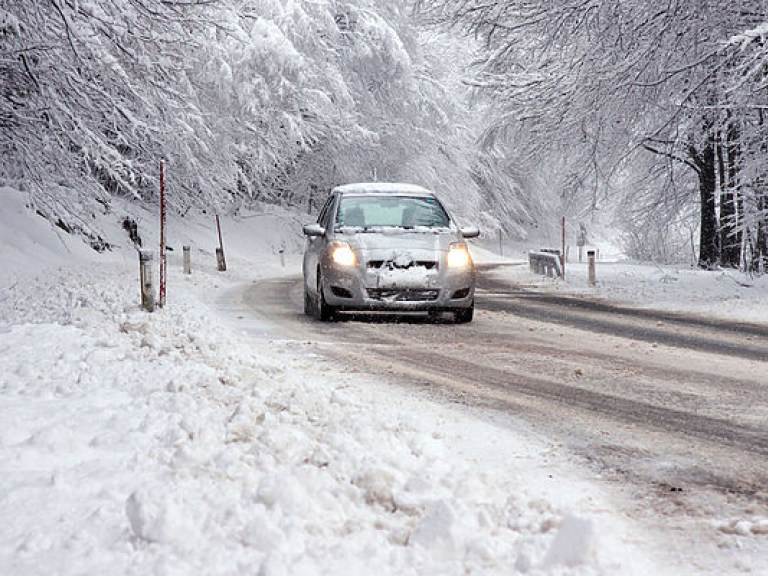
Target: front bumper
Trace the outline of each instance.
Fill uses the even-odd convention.
[[[323,292],[327,303],[340,310],[409,311],[457,310],[469,307],[474,300],[475,274],[473,266],[461,269],[442,268],[402,270],[386,270],[374,268],[346,267],[331,264],[323,271]]]

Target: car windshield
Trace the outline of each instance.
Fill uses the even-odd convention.
[[[392,227],[408,229],[421,228],[443,228],[449,226],[449,218],[442,206],[435,198],[422,196],[360,195],[362,196],[343,196],[337,213],[336,226],[340,228],[345,227],[357,227],[366,230],[383,227]]]

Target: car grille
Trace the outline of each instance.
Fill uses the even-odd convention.
[[[379,269],[386,265],[394,268],[398,268],[423,267],[429,270],[433,270],[437,268],[437,261],[417,261],[409,262],[407,266],[399,266],[389,260],[369,260],[366,266],[370,269]]]
[[[427,290],[409,289],[367,289],[370,298],[379,301],[402,302],[424,302],[435,301],[439,296],[439,290],[431,289]]]

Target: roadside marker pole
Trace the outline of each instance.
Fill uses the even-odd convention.
[[[591,287],[596,285],[596,281],[595,260],[596,254],[595,250],[587,250],[588,262],[588,283]]]
[[[219,216],[217,213],[216,218],[216,222],[218,234],[219,244],[219,248],[216,249],[217,265],[218,271],[226,271],[226,262],[224,252],[222,236]]]
[[[562,277],[564,281],[566,274],[566,262],[567,258],[566,253],[566,221],[565,217],[562,217],[562,263],[561,261],[562,267]]]
[[[152,281],[152,265],[153,255],[151,251],[147,250],[138,250],[139,257],[140,273],[141,301],[141,305],[142,309],[149,312],[153,312],[155,308],[155,304],[154,291]]]
[[[166,254],[165,236],[166,220],[166,206],[165,193],[164,170],[163,162],[161,160],[160,165],[160,276],[159,299],[158,306],[161,308],[165,306],[166,300],[166,267],[167,263]]]
[[[183,248],[183,272],[188,275],[191,274],[191,261],[190,246],[186,245]]]

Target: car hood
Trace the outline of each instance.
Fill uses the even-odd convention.
[[[390,232],[362,232],[350,234],[343,234],[338,237],[348,242],[353,249],[360,253],[367,260],[395,260],[402,257],[408,257],[412,260],[430,260],[436,258],[438,253],[448,251],[450,244],[459,240],[459,236],[455,231],[447,230],[443,232],[394,231]]]

